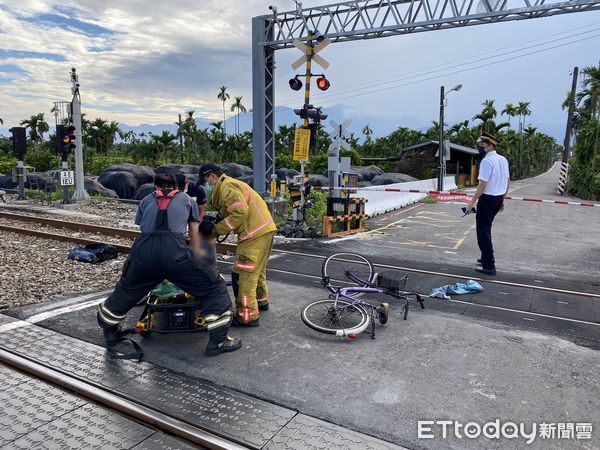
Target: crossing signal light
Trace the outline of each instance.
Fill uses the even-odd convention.
[[[61,138],[62,152],[66,154],[70,153],[74,149],[76,148],[75,139],[76,141],[75,131],[75,127],[71,125],[67,126],[62,126],[62,134]]]
[[[8,130],[12,135],[11,139],[12,143],[12,149],[14,154],[19,156],[21,160],[24,154],[25,154],[27,149],[26,136],[26,129],[23,127],[13,127]]]
[[[330,86],[330,82],[323,76],[321,77],[317,78],[316,83],[317,87],[321,90],[323,91],[327,90]]]
[[[289,84],[291,89],[297,91],[301,89],[303,85],[302,81],[301,81],[297,76],[289,80]]]

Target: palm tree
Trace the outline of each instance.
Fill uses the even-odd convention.
[[[113,144],[114,146],[115,135],[119,135],[121,137],[123,134],[119,128],[119,123],[115,121],[111,121],[110,123],[105,126],[106,131],[107,135],[107,148],[112,148]]]
[[[240,97],[235,97],[235,101],[231,106],[231,110],[232,112],[237,111],[236,126],[236,134],[239,134],[239,116],[240,112],[244,113],[248,111],[247,110],[244,105],[242,105],[241,101],[243,97],[239,96]]]
[[[522,177],[524,173],[523,158],[523,137],[522,135],[526,116],[531,115],[531,111],[529,106],[532,102],[519,102],[517,106],[517,114],[519,118],[519,177]]]
[[[484,107],[482,111],[478,114],[473,117],[473,120],[482,120],[481,129],[487,131],[488,131],[488,122],[493,119],[497,116],[497,111],[494,106],[494,100],[490,99],[486,100],[482,104]]]
[[[159,135],[151,134],[151,142],[156,146],[157,150],[157,154],[162,153],[165,163],[167,163],[170,157],[174,156],[172,151],[177,149],[174,144],[176,136],[166,130]]]
[[[511,127],[511,118],[516,116],[517,114],[517,107],[512,104],[513,103],[507,103],[505,109],[502,110],[501,115],[505,115],[508,116],[509,130]]]
[[[516,108],[516,112],[518,117],[519,117],[519,133],[522,133],[524,125],[525,119],[525,117],[531,115],[531,111],[529,107],[531,103],[532,102],[519,102]]]
[[[40,113],[31,116],[29,119],[22,120],[19,124],[23,125],[30,130],[29,133],[31,141],[35,142],[39,142],[43,141],[43,134],[49,130],[49,125],[45,122],[44,117],[44,113]]]
[[[218,93],[217,98],[222,101],[223,111],[223,117],[224,131],[226,135],[226,128],[225,107],[225,102],[230,99],[230,95],[226,92],[227,87],[225,86],[221,86],[220,88],[220,92]]]

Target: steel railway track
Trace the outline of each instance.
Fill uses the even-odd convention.
[[[63,372],[50,367],[32,358],[20,355],[0,347],[0,362],[22,371],[35,378],[63,388],[80,396],[102,405],[111,410],[117,411],[151,428],[160,430],[174,435],[187,441],[205,448],[220,450],[235,450],[248,449],[246,447],[217,435],[194,424],[189,423],[166,412],[146,405],[133,398],[118,394],[101,385]]]
[[[47,225],[57,228],[62,228],[71,230],[91,232],[133,240],[140,236],[140,232],[135,230],[129,230],[106,227],[92,224],[84,224],[34,216],[0,212],[0,217],[7,218],[13,220]],[[0,230],[44,238],[76,243],[81,245],[100,242],[92,239],[56,234],[23,228],[0,225]],[[486,283],[523,288],[570,295],[600,298],[600,294],[555,288],[532,284],[518,283],[496,279],[484,279]],[[377,261],[372,261],[376,267],[395,270],[439,276],[455,279],[471,279],[480,280],[479,278],[452,273],[431,271],[409,267],[378,263]],[[272,253],[323,260],[327,257],[323,255],[279,249],[273,249]],[[235,252],[235,244],[217,243],[217,251],[223,254]],[[129,245],[115,245],[121,253],[129,253],[131,248]],[[297,271],[289,271],[290,274],[299,275]]]

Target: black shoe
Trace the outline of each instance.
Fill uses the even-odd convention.
[[[259,319],[256,319],[246,324],[239,321],[239,319],[235,316],[233,316],[230,326],[237,327],[258,327],[259,325]]]
[[[121,341],[122,337],[122,333],[120,328],[118,324],[114,325],[109,325],[100,319],[100,317],[98,313],[97,318],[98,323],[102,330],[107,347],[112,347],[116,345]]]
[[[264,303],[266,304],[260,304],[258,305],[258,309],[261,311],[268,311],[269,309],[269,303]]]
[[[233,337],[227,336],[226,340],[220,343],[217,343],[209,341],[206,348],[205,353],[206,356],[214,356],[218,355],[222,353],[231,352],[235,351],[241,348],[242,342],[239,337]]]
[[[482,273],[488,275],[496,275],[496,269],[490,269],[480,268],[476,268],[475,270],[480,273]]]

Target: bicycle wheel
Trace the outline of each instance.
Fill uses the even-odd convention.
[[[322,275],[325,287],[332,293],[337,293],[341,288],[355,286],[366,287],[373,281],[374,273],[374,268],[370,261],[361,255],[354,253],[335,253],[327,258],[322,265]]]
[[[326,299],[313,302],[304,307],[301,314],[303,322],[313,330],[342,337],[352,334],[358,334],[366,329],[370,323],[370,318],[366,310],[362,306],[343,300]]]

